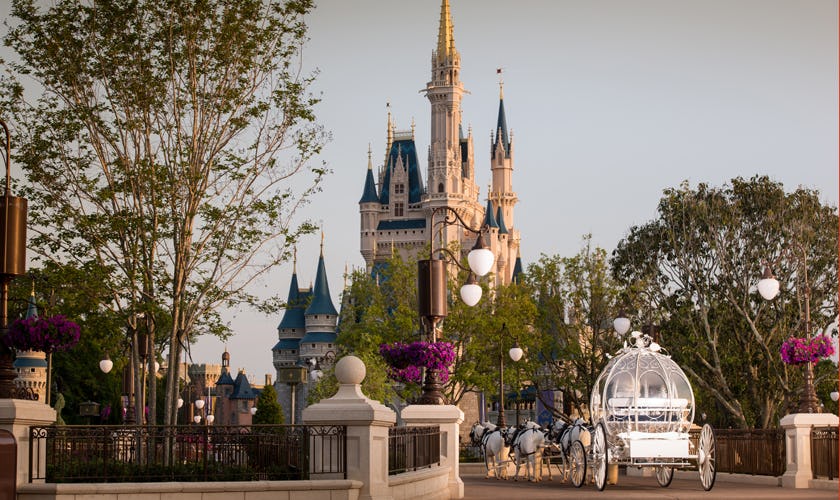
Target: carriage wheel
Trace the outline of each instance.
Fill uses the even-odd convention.
[[[701,431],[698,448],[698,466],[702,487],[707,491],[711,490],[714,484],[716,476],[716,441],[713,430],[709,424],[704,424]]]
[[[671,483],[674,475],[674,470],[672,467],[664,466],[658,466],[655,473],[657,481],[660,486],[664,488],[668,487]]]
[[[609,455],[605,428],[603,423],[599,422],[596,427],[593,441],[591,446],[592,450],[593,471],[596,488],[600,491],[603,491],[606,485],[607,467]]]
[[[580,440],[576,440],[572,445],[569,452],[570,479],[574,487],[580,488],[584,482],[586,474],[586,455],[585,450]]]

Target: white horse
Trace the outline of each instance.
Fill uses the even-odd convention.
[[[491,470],[497,479],[507,476],[506,462],[502,461],[502,456],[505,446],[505,440],[504,429],[500,429],[495,425],[489,422],[473,424],[470,434],[472,440],[481,447],[484,455],[485,465],[487,469],[486,479],[491,477]]]
[[[541,478],[541,472],[536,465],[541,462],[540,454],[545,446],[545,435],[540,429],[539,425],[534,422],[529,421],[517,435],[512,445],[516,467],[514,480],[518,480],[519,468],[524,461],[526,465],[526,473],[530,482],[538,482]]]
[[[591,434],[583,419],[579,418],[573,424],[568,424],[559,420],[555,421],[550,430],[549,434],[549,438],[560,446],[561,450],[564,454],[568,453],[569,448],[574,441],[579,440],[587,451],[591,443]]]

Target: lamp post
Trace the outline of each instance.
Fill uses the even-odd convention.
[[[499,404],[497,420],[497,426],[501,428],[506,426],[506,422],[504,404],[504,377],[503,379],[504,367],[503,342],[504,335],[508,330],[505,323],[500,330],[499,343]],[[516,340],[508,352],[509,356],[512,361],[517,362],[522,358],[524,352],[519,346]],[[517,423],[518,425],[518,416]]]
[[[447,298],[446,287],[447,281],[446,264],[450,262],[469,273],[467,282],[461,287],[460,294],[463,301],[470,306],[477,304],[481,297],[482,291],[476,280],[476,276],[485,276],[491,269],[495,259],[493,253],[484,244],[484,234],[487,229],[486,225],[476,230],[467,224],[453,208],[443,206],[433,209],[430,219],[430,258],[418,260],[418,304],[423,331],[430,342],[437,342],[438,324],[447,316]],[[458,224],[471,233],[477,235],[476,243],[467,256],[469,268],[462,266],[459,258],[446,248],[434,248],[434,227],[439,224],[444,226]],[[417,402],[421,404],[444,404],[444,398],[436,369],[427,369],[421,395]],[[441,253],[447,253],[452,260],[436,258]],[[444,212],[444,219],[435,222],[435,217],[440,212]]]
[[[0,332],[1,336],[6,336],[8,328],[8,300],[10,283],[16,276],[25,275],[26,255],[26,236],[27,202],[25,198],[12,196],[10,189],[10,134],[6,123],[0,119],[0,124],[5,132],[5,162],[6,176],[5,191],[0,209],[0,235],[3,239],[3,244],[0,248],[0,293]],[[0,345],[0,398],[11,398],[19,396],[14,381],[17,375],[12,363],[12,349]],[[46,404],[51,404],[47,399]]]
[[[814,371],[812,361],[805,362],[804,387],[799,402],[798,413],[818,413],[819,403],[815,390],[814,383]],[[773,275],[768,265],[765,267],[762,278],[758,283],[757,287],[762,297],[766,300],[772,300],[778,295],[780,286],[778,281]],[[808,277],[807,255],[805,255],[803,279],[804,277],[804,330],[806,338],[810,338],[811,334],[810,307],[810,288]]]

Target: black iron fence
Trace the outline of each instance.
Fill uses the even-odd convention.
[[[272,480],[298,480],[320,475],[346,478],[346,426],[267,425],[235,426],[191,425],[187,426],[135,426],[34,426],[30,428],[30,480],[44,480],[49,483],[88,482],[221,481]]]
[[[397,474],[432,466],[440,463],[440,442],[441,438],[439,427],[435,426],[425,426],[421,427],[393,427],[389,429],[389,447],[388,451],[389,461],[389,475]]]
[[[838,477],[838,427],[814,427],[811,432],[811,464],[814,478],[827,478],[831,480]]]
[[[785,454],[785,434],[783,429],[715,429],[716,447],[716,471],[721,472],[756,475],[779,476],[784,474],[786,465]],[[692,431],[690,437],[696,447],[699,438],[700,430]]]

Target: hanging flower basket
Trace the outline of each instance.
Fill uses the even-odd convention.
[[[781,358],[786,364],[795,365],[818,362],[822,358],[831,356],[834,352],[834,350],[831,338],[825,335],[818,335],[811,338],[804,338],[790,337],[783,342],[780,350]]]
[[[441,382],[446,382],[449,378],[449,368],[455,360],[455,350],[453,344],[446,342],[429,342],[418,341],[406,344],[401,342],[391,344],[381,344],[379,351],[388,365],[388,373],[391,378],[397,381],[409,383],[422,383],[422,369],[438,371]]]
[[[80,336],[80,327],[75,323],[61,314],[45,318],[35,317],[15,320],[9,325],[7,335],[2,339],[6,346],[21,351],[29,350],[49,353],[57,351],[69,350],[79,342]]]

